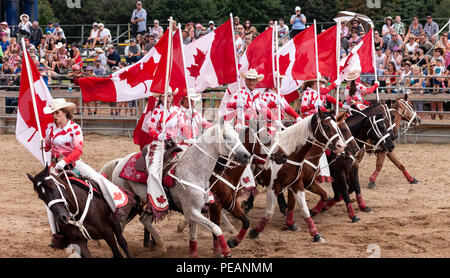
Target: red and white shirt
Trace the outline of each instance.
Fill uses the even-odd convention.
[[[283,110],[295,119],[297,119],[299,116],[295,111],[289,104],[283,96],[277,93],[272,89],[268,88],[267,88],[262,92],[261,96],[261,100],[264,101],[268,108],[272,110],[273,112],[275,108],[276,115],[278,115],[278,109],[282,109],[280,112],[282,120],[284,118],[284,114]]]
[[[370,105],[370,103],[365,100],[364,100],[363,96],[366,95],[373,93],[377,88],[379,84],[376,84],[371,87],[367,87],[361,84],[362,83],[358,80],[355,81],[357,90],[353,96],[350,96],[349,93],[350,88],[350,84],[345,88],[344,92],[346,99],[347,104],[350,105],[360,103],[362,103],[366,105]]]
[[[231,99],[227,105],[227,110],[235,110],[230,113],[226,115],[226,120],[230,120],[235,117],[236,117],[235,125],[239,124],[243,126],[248,126],[248,121],[254,119],[258,119],[258,113],[262,113],[265,118],[270,121],[277,119],[275,119],[264,101],[261,100],[261,95],[257,90],[251,91],[249,88],[245,87],[236,91],[231,97]],[[239,98],[239,94],[244,104],[243,110],[244,110],[245,123],[242,123],[242,119],[237,115],[238,112],[237,105]]]
[[[192,139],[198,137],[203,129],[207,129],[213,126],[210,122],[206,120],[203,116],[194,109],[193,109],[193,116],[191,116],[191,111],[181,105],[180,110],[179,120],[182,125],[182,135],[188,139]]]
[[[326,87],[322,87],[319,94],[313,89],[309,87],[303,92],[301,106],[301,113],[303,118],[310,115],[317,113],[321,109],[322,111],[326,111],[324,105],[328,102],[335,104],[338,102],[335,98],[328,94],[331,91],[338,86],[333,82],[333,83]],[[339,106],[342,106],[342,103],[339,102]]]
[[[54,123],[46,130],[45,145],[45,151],[51,151],[51,158],[58,158],[62,157],[67,164],[77,161],[81,155],[83,150],[83,135],[81,129],[79,125],[70,120],[69,120],[63,128],[59,127]]]

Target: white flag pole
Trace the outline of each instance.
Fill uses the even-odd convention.
[[[44,140],[42,136],[39,116],[36,103],[35,96],[35,92],[33,84],[33,78],[31,70],[30,62],[28,58],[28,52],[26,48],[24,39],[23,37],[21,42],[23,51],[23,59],[25,62],[29,83],[30,88],[30,92],[32,97],[33,108],[37,126],[40,139],[40,144],[44,165],[47,166],[47,160],[45,154],[45,150],[43,147],[42,149]],[[53,214],[50,209],[46,205],[46,211],[50,226],[52,235],[56,234],[57,230]]]
[[[319,70],[318,55],[317,38],[316,20],[314,18],[314,31],[315,49],[315,58],[316,62],[317,80],[317,92],[320,97],[320,87],[319,74],[320,74]]]
[[[233,19],[233,15],[234,14],[230,13],[230,21],[232,32],[233,47],[235,62],[236,72],[238,87],[238,91],[242,88],[240,74],[239,76],[238,62],[236,49],[235,40],[235,36],[234,31],[235,33]],[[238,111],[237,117],[241,119],[243,124],[245,121],[244,112],[242,107],[239,107],[237,113]],[[238,97],[240,102],[242,102],[242,97],[240,93],[238,93]]]
[[[370,30],[372,34],[372,64],[374,69],[375,75],[375,81],[377,81],[378,80],[377,75],[376,61],[375,56],[374,36],[374,27],[375,26],[371,25],[371,30]],[[379,90],[377,86],[376,93],[376,97],[378,102],[380,101],[379,96]]]
[[[336,53],[337,71],[337,79],[341,78],[340,77],[339,67],[340,57],[340,38],[341,26],[340,22],[337,22],[336,24],[337,28],[336,40]],[[338,117],[339,109],[339,99],[340,95],[339,94],[340,86],[339,84],[336,88],[336,118]]]
[[[172,64],[172,48],[173,50],[172,41],[172,35],[173,37],[172,30],[172,25],[173,19],[174,18],[170,17],[169,22],[169,28],[168,49],[167,62],[166,71],[166,75],[164,93],[164,103],[163,118],[162,127],[162,131],[164,134],[166,130],[167,108],[167,96],[169,89],[170,76]]]
[[[278,23],[279,22],[275,21],[275,25],[274,32],[271,34],[275,34],[275,58],[277,73],[276,80],[276,84],[277,92],[280,102],[277,106],[278,112],[278,120],[281,120],[281,102],[282,96],[280,90],[280,76],[279,57],[279,49],[278,42],[279,44],[278,37],[278,27],[279,29]],[[273,38],[272,40],[272,46],[273,44]]]

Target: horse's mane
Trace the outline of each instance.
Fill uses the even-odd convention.
[[[317,120],[317,113],[306,117],[301,121],[291,126],[282,131],[276,133],[275,137],[279,144],[288,155],[294,152],[308,142],[306,140],[312,137],[313,133],[311,129],[312,124]]]
[[[372,101],[370,106],[367,108],[361,111],[361,113],[355,112],[350,116],[348,117],[346,121],[349,126],[361,121],[362,120],[365,118],[365,115],[369,116],[372,115],[377,115],[380,113],[378,109],[381,104],[377,101],[376,100]]]

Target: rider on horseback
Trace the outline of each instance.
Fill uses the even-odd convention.
[[[132,205],[132,201],[127,201],[128,199],[123,191],[119,187],[112,183],[97,171],[80,159],[83,149],[83,134],[80,126],[72,121],[73,114],[72,110],[77,106],[74,103],[66,102],[65,99],[53,99],[49,107],[45,107],[43,110],[45,114],[52,114],[54,121],[46,131],[45,144],[45,151],[51,151],[51,166],[54,170],[59,171],[71,169],[76,169],[84,177],[90,178],[98,184],[102,192],[103,197],[120,222],[129,214],[125,211]],[[53,234],[54,240],[50,246],[57,246],[55,240],[58,241],[58,234]]]
[[[362,111],[370,105],[370,102],[364,100],[363,96],[373,93],[379,86],[379,82],[375,80],[375,84],[371,87],[366,87],[361,84],[360,77],[360,72],[356,70],[350,72],[345,76],[345,80],[350,81],[350,82],[347,86],[344,91],[346,98],[347,104],[351,106],[354,105],[358,110]]]

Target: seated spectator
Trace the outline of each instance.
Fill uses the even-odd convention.
[[[437,35],[439,31],[439,27],[437,23],[435,22],[433,22],[431,14],[426,17],[427,22],[424,26],[423,31],[428,39],[429,39],[433,36]]]
[[[107,45],[107,65],[111,68],[115,66],[118,66],[120,61],[121,61],[121,57],[120,56],[112,44],[108,44],[110,45]]]
[[[138,61],[142,58],[141,53],[142,51],[140,46],[136,44],[135,38],[130,40],[130,45],[125,48],[125,54],[127,63],[130,64],[134,63]]]
[[[37,21],[34,21],[32,24],[30,38],[30,43],[36,46],[40,43],[41,38],[43,35],[42,30],[39,26],[39,25]]]
[[[46,56],[45,48],[46,46],[46,37],[44,36],[42,37],[41,38],[40,42],[37,46],[37,50],[40,58],[45,58]]]
[[[433,44],[429,41],[428,40],[425,34],[421,34],[420,37],[419,48],[424,48],[425,50],[425,55],[433,55],[434,51],[433,50]]]
[[[98,76],[101,75],[106,75],[107,73],[107,72],[104,66],[102,66],[99,59],[96,59],[94,63],[94,66],[93,71],[94,75]]]
[[[62,32],[58,32],[57,35],[55,42],[56,44],[61,43],[63,46],[64,47],[68,46],[67,45],[67,40],[63,37],[63,33]]]
[[[10,40],[11,38],[11,31],[9,27],[8,28],[8,23],[4,21],[0,23],[0,33],[2,36],[6,36],[7,40]]]
[[[423,77],[420,77],[422,74],[420,67],[414,65],[414,66],[411,67],[412,72],[412,76],[407,78],[407,87],[409,87],[411,94],[418,94],[423,95],[424,92],[422,88],[424,80]],[[415,111],[423,111],[423,101],[412,101],[414,108]]]
[[[52,22],[50,22],[52,21],[48,22],[47,27],[46,26],[45,30],[46,35],[49,31],[51,35],[52,34],[55,28]]]
[[[238,57],[238,61],[239,60],[243,53],[243,48],[244,50],[243,43],[244,45],[243,41],[240,36],[238,31],[235,31],[235,43],[236,53]]]
[[[355,42],[357,44],[359,42],[360,38],[358,35],[358,33],[356,29],[352,29],[352,33],[350,39],[348,40],[350,44],[353,42]]]
[[[274,25],[274,21],[273,20],[269,20],[268,26],[264,29],[267,30],[269,28],[273,27]],[[243,27],[242,28],[243,30]]]
[[[396,50],[391,53],[393,54],[390,61],[394,62],[397,69],[400,69],[401,66],[403,61],[402,52],[400,50]]]
[[[70,50],[70,60],[69,67],[71,67],[74,65],[79,65],[81,69],[83,65],[81,54],[78,47],[79,47],[77,43],[73,43]]]
[[[446,32],[444,32],[441,37],[436,46],[436,48],[440,48],[443,49],[443,56],[444,58],[446,63],[445,64],[447,67],[450,63],[450,42],[448,39],[448,33]]]
[[[44,50],[45,54],[45,58],[48,59],[48,57],[56,53],[56,46],[55,39],[53,38],[51,38],[48,42]]]
[[[52,54],[48,56],[47,61],[47,65],[50,70],[55,72],[56,74],[60,74],[61,72],[60,68],[56,60],[57,60],[57,56],[54,54]]]
[[[340,43],[341,49],[343,49],[347,52],[348,48],[349,50],[350,44],[344,34],[344,33],[341,32],[340,35]]]
[[[382,37],[380,36],[379,31],[375,30],[374,33],[374,44],[375,48],[379,47],[382,51],[385,48],[384,41]]]
[[[448,87],[448,84],[445,84],[445,78],[441,77],[444,73],[445,72],[445,68],[443,66],[444,61],[443,61],[442,57],[438,57],[440,58],[436,59],[435,64],[431,64],[429,67],[429,71],[433,77],[431,80],[433,85],[433,94],[438,94],[443,93],[443,90],[438,88]],[[430,103],[431,107],[431,111],[437,111],[442,112],[443,110],[443,101],[431,101]],[[442,113],[438,113],[440,121],[441,119],[442,121],[444,116]],[[431,119],[434,120],[436,119],[436,114],[431,114]]]
[[[243,39],[245,36],[244,27],[242,25],[238,25],[236,30],[234,31],[238,31],[239,36],[243,41]]]
[[[107,59],[105,54],[102,48],[97,47],[95,49],[97,56],[96,61],[99,61],[102,67],[105,67],[103,68],[107,69]],[[95,74],[95,71],[94,72]]]
[[[0,85],[7,86],[13,85],[13,78],[8,76],[3,76],[13,74],[15,69],[10,64],[8,59],[4,59],[3,63],[1,67],[0,74]]]
[[[282,46],[286,44],[290,39],[289,32],[289,27],[285,24],[284,20],[280,18],[279,21],[279,30],[278,28],[279,42],[280,46]]]
[[[399,80],[397,74],[398,76],[398,72],[394,63],[394,62],[390,61],[392,62],[388,62],[388,66],[386,72],[385,70],[384,75],[391,75],[393,76],[388,76],[383,78],[386,84],[386,92],[389,93],[397,93],[397,90],[396,90]]]
[[[401,22],[401,17],[402,16],[398,15],[395,17],[395,21],[392,25],[392,27],[396,32],[398,34],[402,37],[402,39],[404,38],[406,34],[405,33],[405,28],[404,23]]]
[[[419,22],[418,17],[414,16],[412,21],[411,25],[410,25],[408,30],[408,34],[411,34],[415,36],[415,37],[419,37],[423,32],[423,27]]]
[[[21,57],[19,55],[19,51],[17,50],[12,50],[11,55],[9,59],[9,63],[11,67],[15,70],[18,66],[18,65],[21,61]]]
[[[251,34],[253,31],[252,27],[255,28],[252,25],[250,20],[246,20],[245,24],[244,25],[244,34],[247,35]]]
[[[107,45],[106,44],[110,43],[112,39],[111,34],[109,29],[105,28],[103,23],[99,23],[98,25],[99,31],[97,42],[103,45],[103,47]]]
[[[190,43],[191,41],[190,37],[189,36],[188,31],[184,30],[182,30],[182,34],[183,44],[186,45]]]
[[[21,52],[21,48],[19,44],[16,42],[16,38],[14,37],[10,39],[10,45],[9,45],[5,54],[6,56],[10,56],[12,55],[12,51],[16,50],[19,54]]]
[[[145,54],[143,56],[151,50],[156,43],[156,40],[154,36],[153,35],[149,35],[148,40],[145,45],[144,48]]]
[[[59,33],[62,33],[62,36],[65,40],[66,38],[64,31],[60,26],[59,23],[55,23],[54,25],[55,27],[54,31],[52,33],[53,36],[56,37],[57,37]]]
[[[382,51],[380,47],[379,46],[375,48],[376,53],[375,56],[376,63],[377,73],[378,76],[383,75],[384,72],[386,68],[385,68],[387,63],[386,60],[386,56]]]
[[[153,23],[153,27],[149,27],[149,34],[153,36],[156,40],[157,41],[162,37],[164,32],[163,28],[159,25],[159,22],[156,18]]]
[[[97,38],[99,35],[98,23],[96,22],[94,22],[92,26],[93,27],[90,32],[90,34],[87,40],[87,44],[86,47],[92,49],[94,48],[97,40]]]
[[[406,52],[410,53],[410,55],[416,51],[417,51],[419,45],[415,40],[415,36],[411,34],[408,38],[408,41],[405,41],[404,45],[405,49]]]
[[[391,32],[392,38],[389,42],[387,46],[387,49],[393,51],[400,50],[401,52],[403,45],[403,41],[400,36],[401,35],[398,35],[396,31]]]
[[[407,85],[407,77],[411,75],[412,74],[411,69],[411,63],[409,62],[403,62],[401,67],[399,71],[400,77],[399,85],[400,83],[402,87],[406,87]],[[409,89],[407,89],[406,88],[405,93],[408,94],[410,93]]]
[[[64,71],[64,70],[69,68],[69,61],[68,52],[61,42],[60,42],[55,46],[56,48],[56,53],[55,51],[56,59],[56,64],[58,67],[60,72]]]
[[[1,39],[0,44],[2,52],[6,55],[7,50],[9,45],[10,45],[10,43],[6,36],[2,36]]]
[[[237,27],[239,24],[240,26],[240,20],[238,16],[234,16],[233,20],[234,26],[235,31]]]
[[[351,20],[350,21],[351,26],[350,30],[351,30],[355,29],[357,32],[357,36],[360,37],[361,37],[361,31],[364,31],[363,27],[362,27],[357,19],[353,19]]]
[[[216,29],[214,22],[215,21],[210,20],[208,24],[209,26],[206,31],[207,35],[208,34]]]

